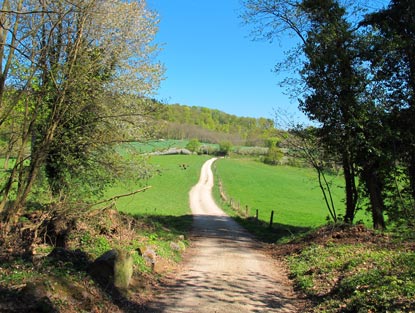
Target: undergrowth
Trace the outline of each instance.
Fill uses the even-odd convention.
[[[4,237],[0,242],[0,312],[138,312],[146,298],[163,274],[173,271],[188,243],[185,237],[189,222],[183,217],[183,223],[177,221],[170,228],[168,224],[170,219],[176,220],[178,217],[155,217],[147,216],[142,218],[120,213],[114,210],[108,209],[89,213],[77,218],[66,231],[64,246],[56,247],[51,234],[43,234],[34,239],[29,249],[23,253],[10,251]],[[113,295],[107,287],[102,285],[89,274],[90,267],[94,260],[113,248],[132,252],[134,270],[129,295],[121,300]],[[138,251],[154,250],[155,260],[154,268]]]
[[[385,242],[382,236],[375,235],[371,241],[356,243],[351,242],[352,236],[346,240],[334,241],[330,240],[325,243],[312,243],[308,246],[304,246],[300,252],[291,255],[287,258],[293,279],[297,287],[309,297],[314,303],[313,312],[411,312],[415,310],[415,260],[414,245],[410,243]]]

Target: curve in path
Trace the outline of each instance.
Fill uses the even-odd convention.
[[[297,312],[295,295],[287,284],[281,269],[277,268],[271,258],[261,252],[260,245],[240,226],[217,206],[212,197],[213,177],[211,166],[216,159],[210,159],[203,165],[199,182],[190,191],[190,204],[194,218],[194,244],[185,268],[175,277],[174,281],[163,288],[161,295],[149,308],[149,312],[184,312],[188,313],[237,312]]]

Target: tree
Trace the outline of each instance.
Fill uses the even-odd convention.
[[[284,156],[284,154],[281,150],[279,146],[279,145],[281,141],[279,138],[270,138],[267,140],[267,144],[268,150],[267,154],[264,158],[264,163],[272,165],[276,165],[280,164],[281,161]]]
[[[294,125],[290,130],[290,135],[286,140],[286,144],[290,150],[290,153],[297,159],[303,160],[316,171],[318,179],[319,187],[322,192],[324,200],[330,216],[332,220],[336,223],[339,219],[332,194],[332,183],[328,178],[328,173],[333,173],[337,169],[336,158],[335,159],[332,154],[327,153],[326,149],[325,149],[321,139],[317,134],[319,130],[313,127],[306,127],[299,125]]]
[[[55,197],[67,188],[66,184],[75,179],[85,178],[96,169],[117,170],[116,163],[101,158],[106,156],[103,151],[111,152],[111,144],[130,138],[141,136],[145,133],[145,114],[152,111],[151,103],[143,100],[159,83],[163,68],[152,59],[158,48],[151,43],[157,29],[157,19],[154,13],[146,9],[145,1],[126,2],[122,1],[34,1],[23,1],[7,1],[3,3],[2,17],[1,58],[10,60],[14,67],[3,75],[4,84],[8,85],[8,106],[3,105],[5,97],[3,89],[0,125],[12,118],[11,112],[20,112],[20,137],[16,145],[17,154],[15,163],[1,191],[2,197],[0,213],[7,208],[9,221],[15,220],[21,213],[29,195],[44,168]],[[29,157],[25,156],[26,148],[30,143]]]
[[[219,146],[218,154],[222,156],[226,156],[230,153],[232,146],[231,142],[227,141],[224,141],[220,143]]]
[[[186,149],[190,150],[192,152],[198,152],[200,148],[201,144],[198,139],[194,139],[190,140],[186,146]]]
[[[337,2],[330,0],[325,0],[317,2],[306,0],[302,3],[312,22],[305,46],[305,53],[308,59],[303,71],[304,79],[311,90],[301,105],[304,111],[312,118],[322,123],[321,135],[326,145],[341,155],[346,183],[346,189],[353,188],[346,195],[356,195],[352,200],[356,204],[357,196],[353,172],[358,171],[369,196],[373,222],[375,228],[385,229],[383,213],[385,208],[383,196],[383,184],[384,178],[381,173],[386,170],[388,165],[386,154],[381,145],[383,136],[376,132],[376,125],[368,126],[382,122],[382,108],[375,105],[366,92],[369,76],[360,56],[362,49],[360,45],[361,36],[352,29],[345,17],[345,9],[340,7]],[[347,205],[345,218],[348,223],[353,221],[355,207]]]
[[[357,97],[359,90],[360,78],[353,67],[353,36],[350,30],[350,26],[344,18],[345,10],[332,0],[323,0],[318,2],[304,0],[303,9],[308,14],[311,24],[304,47],[304,51],[308,60],[302,71],[303,79],[309,88],[309,93],[305,96],[305,100],[300,103],[300,107],[311,119],[316,120],[322,124],[319,135],[322,137],[327,149],[339,154],[342,161],[346,188],[346,210],[345,219],[348,223],[353,221],[357,200],[357,193],[355,181],[355,172],[353,156],[354,116],[352,111],[358,108]]]
[[[300,72],[304,89],[300,107],[310,118],[321,125],[318,135],[325,150],[341,159],[345,181],[346,207],[345,221],[349,223],[353,221],[358,199],[356,180],[358,173],[365,183],[371,204],[371,209],[375,228],[384,228],[382,188],[382,167],[385,163],[379,162],[385,154],[378,144],[382,141],[378,136],[372,141],[375,131],[366,131],[364,126],[370,119],[373,112],[382,112],[382,109],[378,109],[376,101],[369,97],[366,86],[371,79],[361,55],[361,44],[364,40],[348,20],[346,7],[333,0],[273,1],[245,0],[247,11],[245,15],[248,21],[258,23],[262,35],[269,39],[287,31],[296,34],[301,41],[300,47],[288,56],[286,65],[295,67],[298,54],[301,50],[306,59]]]
[[[413,122],[415,118],[415,17],[413,13],[415,9],[414,1],[407,0],[393,0],[387,8],[366,16],[361,25],[371,27],[370,31],[374,33],[367,56],[374,70],[374,75],[379,87],[386,91],[385,97],[387,104],[387,109],[390,113],[390,123],[394,130],[396,135],[394,139],[395,152],[406,165],[413,199],[415,201],[415,128]]]

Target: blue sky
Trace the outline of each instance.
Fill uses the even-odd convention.
[[[208,1],[196,0],[148,0],[149,7],[158,12],[161,20],[159,32],[156,38],[157,42],[163,43],[163,50],[159,56],[160,61],[166,65],[166,78],[162,83],[156,98],[166,103],[171,104],[177,103],[192,106],[199,106],[217,109],[232,114],[241,116],[274,118],[276,110],[283,110],[293,113],[299,112],[297,108],[297,103],[291,101],[278,84],[281,79],[272,70],[275,64],[283,59],[283,51],[287,49],[277,42],[271,43],[264,41],[252,41],[248,27],[243,25],[239,16],[242,10],[239,0],[212,0]]]

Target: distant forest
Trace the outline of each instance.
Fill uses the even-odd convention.
[[[273,119],[262,118],[240,117],[226,113],[216,109],[211,109],[202,107],[181,105],[177,104],[170,105],[158,104],[158,108],[154,114],[158,127],[157,136],[162,138],[177,139],[197,139],[202,142],[217,143],[228,141],[235,145],[260,146],[264,146],[268,138],[278,136],[279,131],[275,128]]]

